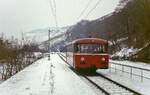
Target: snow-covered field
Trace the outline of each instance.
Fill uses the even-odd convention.
[[[51,61],[46,60],[49,58],[44,58],[36,62],[23,70],[1,84],[0,85],[0,95],[96,95],[92,89],[85,83],[81,80],[79,76],[77,75],[71,70],[68,67],[64,62],[57,54],[53,54],[52,56],[51,54]],[[52,68],[51,66],[50,64],[52,64]]]

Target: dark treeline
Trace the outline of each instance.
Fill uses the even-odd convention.
[[[111,39],[114,40],[127,37],[128,38],[125,42],[125,44],[129,47],[133,46],[135,48],[141,49],[141,51],[137,53],[137,54],[133,56],[134,58],[134,59],[142,61],[149,62],[150,60],[150,25],[150,0],[130,0],[126,5],[125,7],[120,9],[118,8],[116,12],[112,15],[112,19],[111,23],[108,23],[109,29],[109,30],[116,31],[111,34]],[[124,0],[123,0],[121,1],[126,1]]]
[[[147,44],[149,42],[150,42],[150,10],[150,0],[132,0],[122,9],[118,9],[118,12],[115,12],[113,16],[113,19],[111,23],[114,23],[108,26],[112,26],[110,28],[110,30],[115,30],[114,34],[111,36],[114,37],[118,36],[119,38],[126,37],[127,35],[128,39],[128,45],[131,45],[137,48],[140,48]]]

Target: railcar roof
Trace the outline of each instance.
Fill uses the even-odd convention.
[[[82,39],[78,39],[74,41],[73,40],[73,44],[77,43],[82,44],[89,44],[87,43],[95,44],[99,43],[100,44],[107,44],[108,42],[106,40],[98,38],[80,38]]]

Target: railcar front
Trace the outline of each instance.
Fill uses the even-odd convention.
[[[79,39],[75,41],[69,46],[68,50],[72,50],[68,52],[67,53],[67,59],[68,63],[70,63],[76,70],[81,71],[93,72],[94,71],[97,69],[106,69],[108,68],[109,58],[107,51],[108,47],[108,45],[107,41],[103,40],[104,39],[90,38],[86,38],[82,39]]]

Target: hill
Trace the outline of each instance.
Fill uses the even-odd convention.
[[[131,60],[135,60],[147,62],[150,62],[150,49],[149,51],[150,45],[150,26],[149,28],[150,22],[150,1],[148,0],[132,0],[128,1],[125,3],[125,0],[123,0],[124,2],[122,2],[119,4],[124,6],[116,9],[116,11],[110,14],[98,19],[92,21],[84,20],[83,20],[79,22],[75,25],[73,26],[67,31],[68,35],[67,37],[68,41],[71,41],[77,39],[77,38],[92,37],[107,39],[107,40],[111,41],[110,52],[111,54],[115,54],[116,52],[120,51],[124,48],[129,48],[137,49],[136,53],[130,54],[131,55],[130,58]]]

